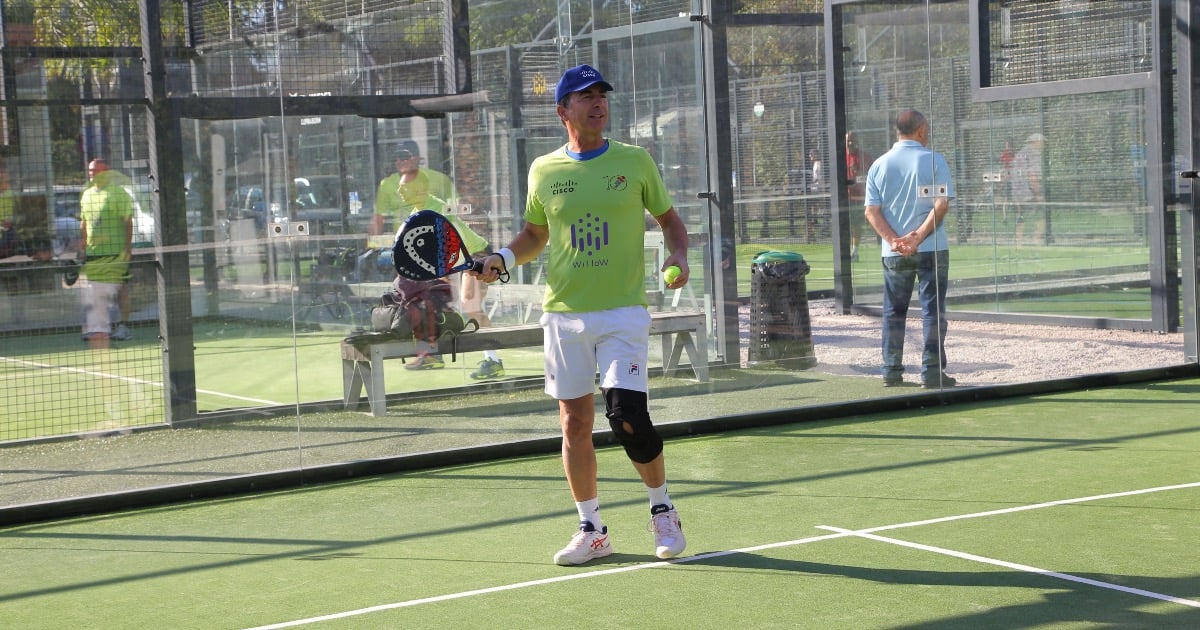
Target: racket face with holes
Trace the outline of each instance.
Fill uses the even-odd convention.
[[[393,261],[398,274],[408,279],[424,281],[439,278],[472,268],[474,264],[471,255],[467,250],[458,231],[446,217],[433,210],[421,210],[409,216],[398,230],[393,248]]]

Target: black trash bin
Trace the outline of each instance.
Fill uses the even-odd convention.
[[[751,300],[749,360],[751,364],[768,362],[791,369],[809,369],[817,364],[813,343],[805,277],[810,269],[802,255],[792,252],[766,251],[757,255],[751,263]]]

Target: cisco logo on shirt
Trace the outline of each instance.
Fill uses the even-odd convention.
[[[574,192],[577,185],[576,181],[569,179],[565,181],[555,181],[551,186],[550,195],[560,195]]]

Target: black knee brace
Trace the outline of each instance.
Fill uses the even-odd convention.
[[[663,441],[650,419],[646,393],[625,389],[614,388],[602,390],[606,406],[606,414],[615,437],[624,448],[629,458],[635,462],[644,464],[653,461],[663,450]]]

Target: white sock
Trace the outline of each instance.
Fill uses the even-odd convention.
[[[495,350],[485,350],[484,353],[485,359],[490,359],[490,360],[499,362],[501,360]]]
[[[655,488],[648,487],[648,492],[650,503],[652,508],[657,505],[666,505],[669,507],[673,507],[668,496],[667,486],[666,482],[662,485]]]
[[[598,497],[590,500],[575,503],[581,522],[586,521],[591,523],[597,531],[603,531],[603,524],[600,517]]]

